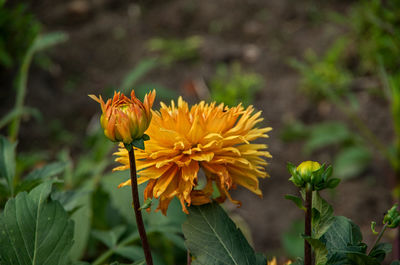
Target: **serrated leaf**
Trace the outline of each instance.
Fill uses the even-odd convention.
[[[242,233],[224,211],[217,203],[212,203],[204,205],[189,207],[189,214],[186,222],[181,226],[185,237],[185,244],[194,258],[193,265],[216,265],[223,264],[246,265],[244,264],[253,265],[256,263],[256,255],[254,251],[246,240]]]
[[[47,182],[33,189],[30,194],[23,192],[8,201],[3,212],[0,216],[0,258],[4,264],[37,265],[63,265],[69,263],[69,251],[73,243],[73,222],[69,219],[67,214],[59,202],[53,201],[47,202],[47,198],[49,194],[49,186]]]
[[[306,208],[304,207],[302,199],[298,197],[293,195],[287,194],[286,196],[285,194],[285,199],[289,200],[295,203],[298,208],[302,210],[306,211]]]
[[[313,210],[312,231],[312,238],[319,239],[330,227],[334,221],[333,210],[332,206],[325,201],[319,194],[318,192],[313,192],[312,205]],[[314,213],[314,211],[318,211],[318,213]]]
[[[5,178],[7,181],[8,187],[12,195],[14,192],[14,179],[16,167],[15,154],[16,143],[11,143],[6,137],[2,136],[0,136],[0,177]]]
[[[362,240],[362,236],[359,227],[355,225],[352,221],[345,217],[341,216],[335,216],[332,224],[326,232],[321,238],[321,241],[325,243],[326,246],[329,253],[328,256],[329,260],[337,251],[346,251],[347,246],[354,246],[359,244]]]

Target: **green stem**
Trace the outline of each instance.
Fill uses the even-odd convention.
[[[27,88],[27,82],[29,67],[31,63],[33,57],[34,51],[33,44],[28,50],[23,59],[22,64],[19,70],[17,78],[17,89],[16,100],[15,104],[14,109],[17,113],[21,113],[23,110],[23,106]],[[20,125],[21,117],[20,115],[16,115],[13,120],[9,127],[9,135],[11,140],[14,141],[17,139],[18,134]],[[35,43],[36,39],[32,42]]]
[[[387,227],[387,224],[385,224],[378,235],[373,245],[368,254],[369,256],[372,250],[373,249],[374,249],[379,242],[383,235]]]

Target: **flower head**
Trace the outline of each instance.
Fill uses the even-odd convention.
[[[142,138],[146,130],[149,126],[152,116],[151,110],[156,94],[154,90],[145,96],[143,104],[135,95],[134,90],[132,90],[130,99],[120,92],[115,92],[112,100],[109,98],[105,104],[101,96],[97,97],[93,95],[88,96],[101,104],[102,114],[100,120],[101,125],[104,130],[104,134],[112,141],[117,142],[122,142],[126,144],[131,144],[136,139]]]
[[[160,111],[153,111],[153,119],[146,133],[150,136],[150,140],[146,143],[146,150],[136,150],[137,166],[139,176],[138,183],[148,182],[144,195],[145,199],[154,197],[160,199],[159,208],[165,215],[169,204],[174,196],[178,197],[181,203],[183,211],[187,213],[186,205],[199,205],[211,202],[214,183],[220,194],[216,200],[222,202],[227,198],[237,204],[241,203],[232,199],[228,191],[238,185],[243,186],[261,197],[258,179],[268,176],[264,168],[268,163],[261,157],[272,157],[266,150],[267,145],[251,143],[255,139],[262,137],[266,138],[271,128],[257,128],[256,125],[263,120],[260,116],[261,112],[253,113],[255,109],[251,106],[245,109],[240,105],[230,108],[222,104],[218,105],[215,103],[207,104],[203,101],[189,108],[188,104],[179,97],[177,106],[173,100],[170,107],[162,103]],[[118,156],[117,161],[123,164],[114,170],[124,170],[129,168],[127,151],[122,147],[116,154]],[[205,173],[205,185],[200,188],[200,168]],[[130,185],[130,180],[120,184],[120,186]]]

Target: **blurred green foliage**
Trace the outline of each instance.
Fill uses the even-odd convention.
[[[217,68],[215,75],[211,79],[209,83],[211,98],[218,102],[223,102],[230,107],[242,103],[245,107],[253,103],[255,95],[264,85],[264,81],[262,77],[255,73],[247,73],[243,71],[241,66],[238,62],[231,65],[220,64]]]
[[[36,20],[34,16],[27,11],[27,3],[10,4],[4,1],[0,1],[0,65],[5,68],[10,68],[20,64],[27,51],[31,46],[40,31],[41,26],[40,22]]]
[[[77,261],[82,259],[90,261],[94,264],[102,264],[110,260],[127,261],[139,261],[143,259],[143,252],[140,246],[140,241],[131,204],[131,192],[129,188],[117,188],[118,184],[130,176],[128,172],[106,173],[111,165],[109,155],[114,145],[104,137],[102,131],[99,127],[91,133],[83,144],[92,147],[87,148],[88,152],[82,155],[74,162],[70,156],[68,150],[61,150],[58,161],[39,167],[28,173],[16,174],[22,170],[16,170],[19,166],[17,162],[16,146],[1,135],[0,140],[0,209],[4,209],[6,201],[25,191],[30,192],[40,185],[49,181],[55,183],[50,194],[51,200],[60,204],[68,213],[70,219],[74,221],[73,226],[73,244],[68,255],[72,261]],[[178,201],[173,201],[169,208],[168,217],[163,216],[160,212],[154,212],[155,205],[150,213],[144,213],[144,220],[155,259],[155,264],[180,264],[186,259],[186,254],[181,229],[181,225],[186,218]],[[143,194],[145,185],[141,185],[139,194]]]
[[[310,97],[314,100],[326,99],[332,93],[342,96],[347,93],[352,80],[352,73],[347,69],[341,59],[345,58],[345,53],[348,43],[345,38],[339,38],[333,45],[320,59],[312,50],[308,50],[305,55],[305,63],[294,59],[290,60],[290,64],[301,73],[301,89]]]
[[[400,18],[398,14],[400,10],[400,2],[393,0],[385,1],[375,0],[369,1],[363,0],[353,4],[349,14],[343,15],[335,14],[336,21],[348,27],[348,31],[337,39],[329,49],[321,56],[317,56],[312,52],[308,52],[305,56],[305,61],[290,60],[290,64],[301,73],[301,87],[314,103],[323,100],[332,104],[342,112],[354,129],[358,131],[359,139],[356,144],[351,147],[347,144],[338,149],[338,153],[335,159],[335,163],[347,167],[342,169],[343,175],[360,174],[368,163],[371,156],[367,150],[377,151],[390,162],[396,174],[400,176],[400,78],[400,63],[398,59],[400,54]],[[359,91],[366,92],[372,96],[369,84],[356,81],[364,79],[375,80],[379,85],[381,95],[385,95],[390,105],[395,132],[395,139],[392,145],[386,146],[385,141],[381,139],[370,130],[365,122],[360,117]],[[341,141],[342,134],[331,133],[336,140]],[[312,133],[307,135],[309,139],[306,146],[314,136]],[[327,147],[332,139],[325,139]]]
[[[359,135],[354,133],[348,128],[346,124],[339,122],[323,122],[308,126],[298,121],[287,124],[282,132],[281,136],[284,141],[304,140],[303,152],[307,157],[319,151],[324,150],[329,147],[333,148],[337,150],[333,156],[334,176],[342,179],[351,178],[357,176],[365,170],[371,162],[372,156],[371,151],[366,146],[362,139]]]
[[[158,52],[160,57],[161,62],[165,63],[167,65],[180,61],[196,61],[199,57],[199,50],[203,41],[201,37],[197,36],[192,36],[184,39],[177,39],[155,38],[151,39],[148,43],[148,49],[151,51]]]
[[[399,68],[399,63],[398,59],[400,55],[400,19],[399,15],[400,9],[400,3],[395,0],[384,1],[378,0],[363,0],[354,5],[347,23],[352,26],[349,38],[353,40],[357,48],[355,52],[359,55],[361,70],[365,72],[376,72],[380,57],[386,69],[397,72]]]

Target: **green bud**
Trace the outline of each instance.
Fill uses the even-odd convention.
[[[387,227],[392,228],[396,228],[400,223],[400,213],[397,209],[398,205],[396,203],[385,215],[383,221],[383,223],[387,225]]]
[[[302,162],[296,169],[297,171],[305,182],[310,182],[310,181],[314,182],[315,180],[315,176],[313,173],[321,168],[321,166],[318,162],[310,161],[304,161],[306,162]]]

